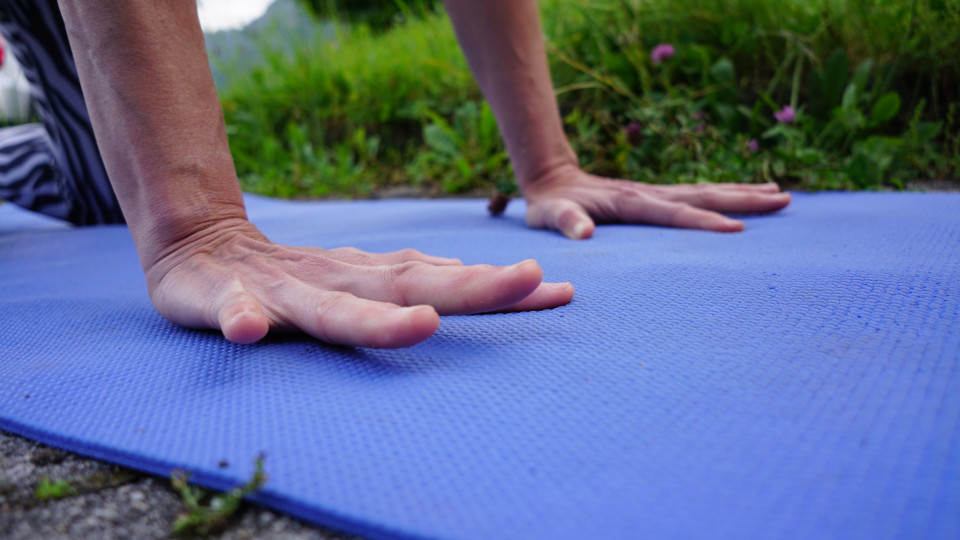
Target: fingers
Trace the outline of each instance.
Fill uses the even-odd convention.
[[[357,297],[344,292],[315,290],[301,283],[299,294],[283,299],[277,313],[287,326],[297,328],[321,340],[331,343],[353,346],[380,348],[397,348],[411,346],[426,339],[436,332],[440,322],[437,312],[430,306],[421,306],[404,307]]]
[[[574,295],[574,287],[569,283],[566,282],[562,283],[541,283],[536,290],[524,299],[496,312],[506,312],[533,311],[547,309],[551,309],[569,303],[572,299]]]
[[[545,228],[559,231],[569,238],[577,240],[589,238],[593,235],[595,227],[594,222],[583,207],[575,202],[568,199],[550,199],[542,202],[535,202],[528,208],[526,218],[529,226],[535,228]]]
[[[382,255],[372,255],[347,248],[340,250],[331,250],[338,259],[354,259],[358,256],[368,255],[370,259],[358,259],[358,264],[345,263],[341,260],[335,266],[323,262],[330,259],[318,251],[313,256],[299,262],[296,275],[298,279],[319,289],[343,291],[362,298],[404,306],[431,305],[442,315],[480,313],[504,308],[527,298],[542,282],[542,271],[535,261],[529,260],[507,267],[484,265],[464,266],[459,260],[427,256],[414,250],[408,250]],[[539,295],[538,303],[545,306],[551,302],[550,297]],[[392,260],[404,261],[397,264],[384,264]]]
[[[616,207],[619,218],[626,223],[646,223],[656,225],[672,227],[710,230],[720,232],[738,232],[743,230],[744,226],[743,222],[726,217],[719,213],[698,208],[682,202],[675,202],[651,196],[641,193],[628,193],[617,200]]]
[[[701,208],[722,212],[753,213],[758,212],[763,213],[777,211],[785,207],[790,203],[791,197],[789,193],[777,193],[746,190],[734,190],[712,189],[708,186],[698,185],[691,200],[685,201],[694,206]]]
[[[443,315],[480,313],[501,309],[521,301],[535,291],[542,282],[542,270],[535,261],[527,260],[509,267],[498,267],[486,265],[462,266],[435,266],[423,263],[404,263],[400,265],[362,269],[354,273],[354,281],[342,284],[344,289],[359,297],[402,305],[414,305],[423,304],[432,306]]]
[[[747,191],[755,192],[774,193],[780,192],[780,186],[775,182],[768,182],[761,184],[727,183],[706,184],[717,189],[724,190]],[[694,187],[701,184],[694,184]]]
[[[173,322],[192,328],[219,328],[227,340],[237,343],[251,343],[261,339],[272,329],[297,329],[329,343],[369,347],[406,347],[427,339],[439,326],[439,312],[446,314],[480,313],[504,309],[544,309],[568,303],[574,291],[568,284],[542,286],[542,269],[531,259],[506,268],[486,265],[465,266],[452,259],[430,257],[411,250],[365,257],[362,252],[343,248],[334,254],[324,250],[273,246],[269,249],[252,249],[240,265],[234,252],[228,254],[233,267],[223,263],[216,252],[199,256],[172,268],[151,290],[151,298],[159,312]],[[382,264],[394,260],[405,261],[398,264]],[[339,259],[356,260],[354,265]]]
[[[778,211],[789,205],[791,198],[790,193],[780,192],[776,184],[766,184],[755,186],[740,184],[695,184],[697,185],[659,186],[653,192],[673,201],[686,203],[699,208],[721,212],[746,213],[766,213]]]
[[[341,261],[353,264],[370,266],[399,264],[407,262],[422,262],[439,266],[461,266],[462,262],[458,259],[447,258],[428,255],[414,249],[406,249],[388,253],[378,254],[365,252],[355,248],[346,247],[327,250],[317,250],[317,251]]]

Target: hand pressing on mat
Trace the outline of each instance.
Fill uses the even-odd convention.
[[[155,307],[166,319],[186,327],[220,329],[228,340],[246,344],[263,338],[271,329],[302,331],[329,343],[382,348],[406,347],[424,340],[438,330],[439,314],[466,314],[502,310],[525,310],[550,308],[570,302],[574,291],[570,284],[542,284],[542,270],[532,259],[505,268],[485,265],[463,266],[458,260],[429,256],[412,249],[377,255],[350,248],[325,249],[282,246],[269,242],[246,220],[225,220],[208,230],[186,237],[147,270],[148,287]]]
[[[496,117],[522,192],[528,204],[527,221],[531,227],[555,229],[576,240],[592,236],[595,221],[606,223],[641,223],[729,232],[743,230],[743,223],[724,216],[717,212],[750,213],[777,211],[789,204],[790,196],[780,192],[775,184],[756,185],[730,184],[656,186],[592,176],[582,171],[564,133],[553,89],[535,0],[445,0],[446,6],[471,69]]]
[[[523,191],[527,204],[526,222],[532,227],[557,230],[572,239],[584,239],[593,236],[595,222],[606,223],[641,223],[672,227],[702,229],[723,232],[736,232],[744,229],[743,222],[725,216],[719,212],[746,213],[762,213],[778,211],[790,203],[790,194],[780,192],[777,184],[695,184],[660,186],[599,177],[588,174],[575,167],[562,167],[524,185]]]
[[[195,6],[192,2],[157,2],[150,0],[81,0],[60,3],[101,155],[136,245],[154,307],[170,321],[187,327],[220,329],[230,341],[245,343],[261,340],[271,329],[298,329],[330,343],[379,347],[405,347],[421,341],[437,331],[438,315],[548,308],[569,302],[574,292],[570,284],[543,284],[541,267],[529,260],[510,267],[470,266],[410,250],[386,254],[372,254],[345,248],[328,250],[272,244],[248,221],[228,146],[222,115],[210,72]]]

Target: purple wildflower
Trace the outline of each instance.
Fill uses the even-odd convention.
[[[675,52],[673,45],[665,43],[661,43],[654,47],[651,53],[651,59],[654,64],[658,64],[674,56]]]
[[[747,149],[752,153],[757,153],[759,150],[759,144],[757,140],[755,139],[751,139],[747,144]]]
[[[773,114],[778,122],[787,124],[791,123],[795,120],[796,116],[796,111],[789,105],[783,107],[783,109]]]
[[[623,130],[627,140],[631,145],[637,146],[641,144],[643,140],[642,127],[640,123],[634,121],[626,125]]]

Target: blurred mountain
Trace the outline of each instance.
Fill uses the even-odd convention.
[[[240,29],[222,30],[205,34],[206,45],[215,82],[219,89],[226,89],[231,77],[245,74],[257,67],[265,64],[267,58],[275,54],[291,55],[295,46],[308,41],[333,39],[335,32],[332,24],[318,22],[306,12],[297,0],[275,0],[262,16]]]

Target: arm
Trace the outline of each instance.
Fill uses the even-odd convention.
[[[569,237],[578,239],[592,236],[595,221],[645,223],[722,231],[742,231],[743,223],[726,217],[717,212],[767,212],[781,209],[789,203],[789,194],[780,193],[776,185],[653,186],[592,176],[580,171],[576,157],[565,137],[553,89],[535,0],[444,0],[471,69],[496,117],[515,171],[520,189],[528,203],[527,220],[530,226],[559,230]]]
[[[134,240],[155,308],[170,321],[193,328],[218,328],[233,342],[250,342],[260,339],[272,328],[300,329],[328,342],[365,346],[394,347],[410,345],[431,336],[439,324],[438,313],[468,313],[505,309],[538,309],[567,303],[574,292],[569,285],[542,285],[540,267],[530,260],[511,267],[461,266],[458,261],[429,256],[410,250],[376,256],[347,248],[331,250],[274,245],[248,221],[229,150],[221,111],[209,68],[194,1],[108,0],[60,0],[60,4],[98,145]]]

